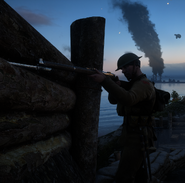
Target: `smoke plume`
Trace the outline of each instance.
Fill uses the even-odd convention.
[[[135,2],[131,3],[130,1],[124,0],[113,0],[113,6],[122,10],[123,18],[128,24],[128,29],[132,36],[132,39],[135,41],[137,49],[145,53],[145,57],[149,57],[149,66],[152,67],[152,71],[155,78],[156,80],[158,75],[161,78],[163,72],[164,66],[164,62],[163,62],[161,49],[160,42],[158,35],[155,30],[155,24],[152,23],[149,19],[149,13],[146,6],[142,5],[141,3]]]

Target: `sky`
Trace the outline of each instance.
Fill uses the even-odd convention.
[[[138,1],[134,0],[5,0],[5,2],[11,6],[15,10],[35,28],[39,32],[52,44],[70,60],[70,25],[75,21],[79,19],[95,16],[105,17],[106,21],[105,28],[104,53],[104,59],[103,70],[112,72],[118,75],[122,72],[121,71],[115,72],[118,58],[126,52],[132,52],[142,57],[141,59],[141,68],[146,74],[151,75],[156,70],[149,65],[152,65],[152,57],[146,57],[146,55],[151,55],[142,50],[147,50],[147,47],[151,46],[150,51],[153,52],[157,51],[152,46],[153,43],[146,42],[146,48],[141,49],[140,45],[143,43],[143,36],[136,37],[140,27],[144,27],[146,26],[139,23],[140,19],[134,18],[137,23],[134,24],[135,26],[136,33],[127,29],[132,27],[132,21],[129,25],[129,19],[125,19],[123,16],[129,15],[127,17],[135,15],[131,8],[131,12],[126,5],[134,4],[141,8],[144,7],[144,11],[148,13],[144,20],[145,24],[147,21],[154,34],[146,34],[151,37],[145,39],[152,42],[151,38],[155,38],[154,42],[158,44],[157,54],[159,57],[154,59],[158,59],[160,63],[165,65],[161,72],[163,75],[167,75],[171,74],[176,75],[180,74],[185,76],[185,33],[185,24],[183,20],[185,13],[184,9],[185,5],[185,0],[142,0]],[[182,38],[176,38],[175,34],[180,34]],[[136,39],[141,42],[136,43]]]

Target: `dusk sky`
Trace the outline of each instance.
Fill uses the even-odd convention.
[[[123,18],[126,10],[121,9],[126,3],[131,4],[135,2],[142,8],[143,6],[148,12],[148,19],[143,21],[144,23],[148,22],[153,28],[154,35],[149,32],[147,34],[150,38],[145,37],[147,41],[153,41],[150,39],[155,38],[155,42],[157,42],[159,54],[162,53],[162,57],[158,59],[163,62],[165,67],[163,71],[164,75],[175,70],[176,73],[183,74],[185,69],[185,25],[184,21],[185,15],[185,0],[142,0],[138,1],[132,0],[127,1],[121,0],[43,0],[4,0],[34,27],[39,32],[60,51],[70,60],[70,26],[75,20],[95,16],[104,17],[106,20],[104,50],[104,71],[110,71],[117,74],[119,73],[115,72],[117,59],[126,52],[133,52],[142,57],[141,59],[142,65],[142,69],[149,74],[152,75],[152,67],[148,66],[151,59],[149,59],[141,48],[139,51],[133,38],[132,33],[128,29],[129,21]],[[143,26],[137,21],[136,29]],[[139,35],[140,42],[138,45],[143,42],[143,37]],[[176,38],[175,34],[180,34],[182,38]],[[126,13],[130,16],[130,10]],[[151,49],[153,50],[152,43],[151,44]]]

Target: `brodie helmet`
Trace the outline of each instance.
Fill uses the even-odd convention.
[[[135,63],[132,61],[136,61],[136,60],[138,61],[134,64],[140,66],[140,62],[139,58],[143,57],[142,56],[138,57],[136,54],[132,53],[126,53],[120,57],[117,62],[117,69],[114,71],[117,71],[126,65],[130,65],[129,64],[131,65]]]

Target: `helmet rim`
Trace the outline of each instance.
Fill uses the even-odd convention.
[[[132,53],[131,53],[127,53],[123,55],[118,59],[117,64],[117,69],[114,71],[118,71],[119,70],[124,66],[134,61],[135,60],[139,59],[143,56],[138,56]],[[120,60],[124,58],[122,57],[125,57],[129,54],[131,55],[129,56],[136,57],[123,63],[119,66],[119,62],[122,61]],[[126,58],[125,58],[123,59],[128,59]]]

